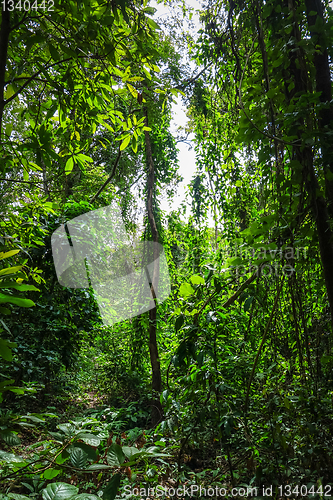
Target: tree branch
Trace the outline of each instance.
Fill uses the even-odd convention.
[[[94,196],[90,199],[90,203],[93,203],[105,188],[110,182],[114,176],[116,171],[117,166],[119,162],[121,156],[121,152],[120,147],[118,153],[118,154],[113,167],[111,174],[108,178],[100,188]]]
[[[212,65],[214,61],[212,61],[204,67],[198,74],[194,76],[189,79],[185,80],[182,85],[177,86],[176,88],[180,90],[184,89],[186,86],[194,82]]]

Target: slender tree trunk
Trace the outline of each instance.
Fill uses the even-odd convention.
[[[321,145],[323,168],[325,175],[325,180],[326,196],[328,200],[328,207],[331,218],[333,215],[333,180],[330,175],[326,176],[328,171],[333,175],[333,156],[330,135],[326,140],[325,133],[329,132],[330,125],[333,121],[332,84],[329,63],[327,41],[325,35],[325,22],[322,3],[320,0],[305,0],[307,15],[308,27],[311,33],[311,38],[316,48],[314,55],[315,76],[316,84],[316,92],[321,92],[319,99],[321,103],[327,104],[318,112],[319,138]],[[310,11],[317,14],[310,15]]]
[[[152,403],[152,425],[156,425],[162,418],[162,408],[159,397],[162,387],[161,373],[156,334],[157,327],[156,314],[156,297],[153,283],[157,282],[156,278],[158,271],[158,246],[154,245],[154,267],[151,288],[152,295],[155,303],[155,307],[149,311],[149,348],[152,371],[152,388],[154,395]],[[148,170],[147,195],[147,205],[148,219],[154,243],[158,243],[159,237],[153,210],[153,195],[155,184],[155,178],[154,165],[149,131],[145,130],[146,159]],[[148,126],[148,111],[145,107],[146,126]]]
[[[333,326],[333,236],[329,211],[329,207],[320,188],[314,165],[313,150],[309,145],[302,148],[298,147],[294,148],[294,153],[297,159],[303,167],[303,179],[316,226],[318,236],[320,253],[328,299],[330,306],[331,320]],[[290,69],[294,79],[295,84],[294,93],[298,93],[311,92],[311,87],[308,78],[308,73],[304,56],[301,47],[290,51]],[[294,23],[293,34],[298,43],[301,38],[300,32],[295,14],[296,10],[293,0],[288,0],[289,8],[294,12]],[[318,79],[324,78],[325,82],[320,83],[322,94],[325,100],[329,97],[329,93],[327,89],[327,76],[317,74],[317,80],[316,85],[318,89]],[[306,0],[306,7],[317,12],[319,14],[323,12],[320,10],[321,2],[318,0]],[[312,122],[311,116],[306,119],[306,128],[310,131],[314,132],[315,126]],[[320,57],[315,64],[317,73],[325,63],[325,57]],[[323,116],[319,112],[318,121],[320,127],[324,120],[328,120],[327,115]],[[330,191],[331,187],[326,182],[327,195],[330,196]],[[300,140],[302,133],[298,129],[298,136]],[[296,57],[298,60],[298,66],[296,63]],[[295,49],[294,46],[289,49]]]
[[[10,30],[10,12],[9,12],[7,3],[6,1],[2,3],[2,14],[0,32],[0,141],[1,143],[2,127],[3,114],[5,103],[4,95],[5,83],[5,75],[7,59],[8,46]]]

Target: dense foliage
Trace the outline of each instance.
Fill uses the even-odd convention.
[[[3,0],[0,31],[0,336],[0,499],[86,500],[157,497],[202,498],[329,498],[333,493],[333,360],[332,356],[333,296],[333,103],[332,94],[333,12],[327,0],[209,1],[200,6],[200,31],[185,31],[194,14],[190,6],[171,4],[172,14],[159,26],[147,0],[17,2]],[[104,324],[94,287],[66,287],[58,276],[52,251],[52,234],[62,226],[71,247],[70,221],[113,204],[119,206],[130,248],[153,248],[154,262],[146,265],[151,307],[115,324]],[[197,165],[181,208],[165,214],[159,206],[163,195],[172,201],[180,181],[176,138],[170,131],[173,98],[181,96],[188,109],[187,133],[192,133]],[[171,292],[161,301],[157,287],[158,263],[166,256]],[[115,249],[106,247],[106,259]]]

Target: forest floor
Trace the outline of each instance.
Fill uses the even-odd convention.
[[[250,449],[233,442],[223,447],[220,442],[203,437],[200,442],[190,439],[188,430],[182,429],[180,433],[151,427],[149,401],[145,395],[136,398],[133,392],[112,397],[95,388],[93,383],[87,386],[71,387],[65,385],[61,390],[38,392],[27,397],[9,396],[8,408],[20,408],[20,419],[13,420],[14,413],[0,408],[1,430],[12,417],[8,432],[14,432],[20,443],[0,441],[0,475],[3,480],[0,489],[0,500],[65,500],[69,498],[73,500],[113,500],[117,498],[158,500],[158,498],[184,500],[217,498],[232,499],[237,498],[275,499],[304,498],[315,499],[330,498],[333,488],[326,484],[326,491],[320,482],[309,481],[305,484],[290,488],[293,483],[286,478],[280,483],[267,483],[260,480],[261,468]],[[66,488],[67,484],[76,489],[79,496],[73,496],[74,489],[63,497],[51,491],[53,487]],[[274,453],[264,458],[267,463],[274,461]],[[1,459],[7,459],[7,465],[3,465]]]

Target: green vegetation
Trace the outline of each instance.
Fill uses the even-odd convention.
[[[0,500],[112,500],[116,498],[330,498],[333,494],[333,107],[332,90],[333,12],[327,0],[275,1],[208,0],[199,10],[199,33],[186,32],[184,26],[194,16],[192,7],[171,2],[172,15],[158,25],[149,0],[58,0],[43,2],[3,0],[0,32]],[[103,324],[93,288],[67,288],[58,281],[52,253],[51,236],[60,227],[78,216],[118,203],[130,242],[162,244],[169,268],[171,294],[162,302],[155,291],[156,259],[148,281],[152,304],[149,310],[111,326]],[[197,166],[182,207],[167,214],[159,206],[163,195],[172,201],[181,180],[177,156],[177,139],[170,131],[173,98],[182,97],[189,120],[184,134],[193,136]]]

